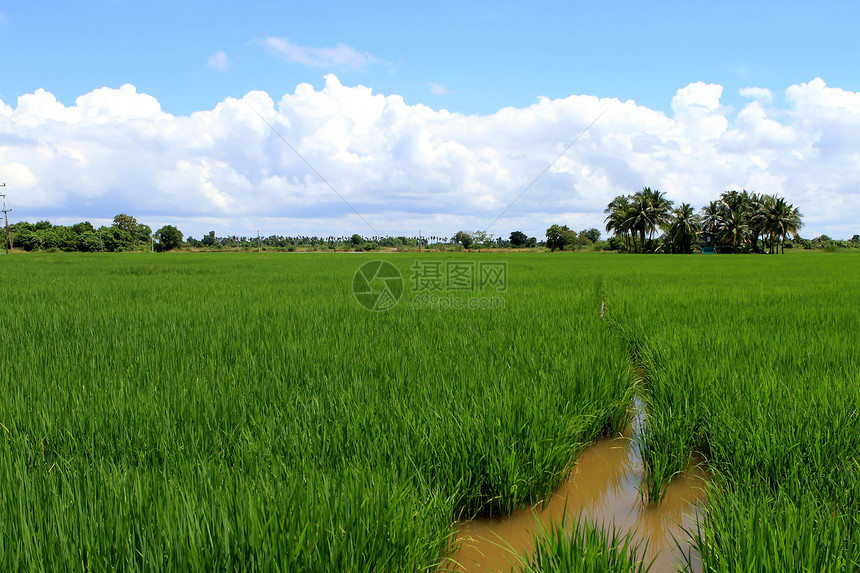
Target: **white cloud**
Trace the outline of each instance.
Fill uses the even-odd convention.
[[[428,82],[429,89],[429,93],[433,95],[447,95],[451,93],[445,86],[439,83],[435,82]]]
[[[264,234],[413,234],[420,228],[427,234],[449,236],[460,229],[480,229],[489,224],[601,110],[609,110],[489,231],[506,235],[516,227],[539,237],[552,222],[602,228],[604,206],[614,195],[634,192],[646,185],[666,191],[671,199],[700,207],[726,189],[740,188],[783,195],[806,215],[805,235],[849,237],[860,230],[860,94],[830,87],[818,79],[787,88],[784,107],[775,108],[756,97],[735,114],[721,106],[722,86],[698,82],[677,90],[670,115],[628,102],[582,95],[553,100],[544,98],[525,108],[504,108],[491,115],[464,115],[406,103],[401,96],[376,94],[364,86],[345,87],[331,74],[321,91],[302,83],[276,103],[266,92],[255,91],[186,117],[163,113],[157,100],[129,85],[94,90],[67,107],[43,89],[20,97],[14,107],[0,101],[0,175],[17,218],[64,221],[109,219],[118,212],[129,212],[151,225],[175,224],[186,233],[254,234],[259,227]],[[306,159],[374,228],[370,229],[305,163]],[[300,153],[301,158],[260,119],[259,113]]]
[[[757,87],[747,87],[739,89],[739,94],[743,97],[768,103],[771,103],[774,98],[770,89]]]
[[[347,45],[340,43],[331,47],[316,47],[304,46],[291,42],[288,38],[274,37],[265,37],[264,42],[271,52],[285,61],[318,68],[363,69],[368,65],[379,61],[368,53],[362,53]]]
[[[207,66],[212,69],[219,71],[224,71],[230,66],[230,62],[226,53],[222,50],[219,50],[208,57]]]

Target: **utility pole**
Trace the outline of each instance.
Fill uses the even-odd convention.
[[[421,230],[419,230],[418,239],[418,251],[420,254],[421,250]]]
[[[6,193],[1,193],[0,197],[2,197],[3,205],[2,211],[4,215],[5,221],[5,239],[4,243],[5,253],[8,254],[9,249],[11,246],[11,236],[8,221],[8,214],[11,210],[6,207]],[[4,183],[0,183],[0,187],[5,188],[6,186],[5,181]]]

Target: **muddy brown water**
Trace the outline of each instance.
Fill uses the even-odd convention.
[[[614,522],[620,532],[634,531],[635,539],[649,542],[645,562],[655,559],[651,572],[676,571],[684,553],[692,555],[695,570],[702,570],[698,555],[690,545],[682,528],[690,529],[695,526],[695,516],[704,501],[705,489],[709,476],[702,458],[694,458],[686,471],[674,478],[668,486],[664,500],[658,505],[643,504],[639,491],[639,484],[643,475],[643,465],[632,437],[632,430],[623,437],[601,440],[587,447],[580,455],[569,477],[547,502],[498,519],[478,519],[460,524],[455,545],[460,547],[442,567],[442,571],[480,572],[519,570],[523,555],[534,550],[533,534],[541,525],[545,531],[567,519],[566,527],[570,530],[579,516],[607,524]],[[680,542],[680,549],[674,539]]]

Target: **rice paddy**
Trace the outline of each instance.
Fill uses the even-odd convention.
[[[618,435],[628,426],[634,394],[643,400],[647,417],[637,445],[646,469],[642,497],[656,504],[694,454],[705,458],[714,481],[700,526],[689,531],[707,571],[854,569],[860,565],[860,349],[860,258],[850,255],[619,257],[610,255],[429,253],[420,255],[246,254],[13,255],[0,261],[3,296],[0,323],[0,570],[93,570],[433,571],[456,555],[454,541],[462,520],[504,515],[545,499],[567,478],[583,448],[602,437]],[[525,568],[548,571],[575,562],[599,571],[605,556],[618,571],[642,569],[642,547],[631,553],[627,533],[582,523],[578,532],[550,530]],[[409,286],[416,260],[506,263],[508,287],[456,293],[463,298],[503,299],[504,304],[427,306]],[[358,266],[379,257],[393,264],[404,276],[403,299],[381,313],[368,310],[352,295]]]

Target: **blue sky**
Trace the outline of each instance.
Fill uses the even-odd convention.
[[[97,87],[130,84],[158,99],[164,110],[178,115],[211,108],[227,96],[240,97],[255,88],[279,95],[293,90],[300,81],[322,86],[324,73],[335,71],[343,83],[369,85],[377,92],[402,94],[407,101],[468,113],[491,113],[502,107],[529,105],[539,96],[555,98],[581,93],[630,100],[655,109],[667,110],[676,89],[695,81],[724,85],[732,103],[739,88],[753,85],[779,91],[789,85],[819,77],[846,90],[860,91],[860,43],[855,29],[860,17],[859,2],[521,2],[438,2],[425,4],[381,2],[255,2],[239,8],[235,2],[171,2],[30,2],[2,3],[0,33],[3,45],[1,96],[6,102],[42,87],[66,104]],[[370,60],[359,68],[348,64],[314,66],[282,60],[265,48],[265,37],[287,38],[295,44],[315,48],[345,44]],[[219,50],[227,54],[228,69],[221,71],[207,67],[208,58]],[[443,87],[447,94],[429,93],[432,83]]]
[[[440,2],[419,6],[386,2],[257,2],[242,8],[231,2],[0,2],[0,179],[7,181],[17,217],[109,221],[112,211],[126,210],[152,223],[181,222],[189,232],[252,233],[264,223],[275,233],[327,233],[334,229],[371,234],[346,205],[308,199],[324,195],[302,164],[289,157],[251,108],[280,130],[383,234],[438,227],[436,235],[449,235],[461,228],[483,228],[600,110],[612,110],[505,216],[495,234],[521,227],[538,236],[553,221],[578,227],[602,225],[601,207],[614,195],[647,185],[667,190],[675,200],[699,204],[731,187],[783,194],[809,215],[806,234],[853,235],[860,205],[855,153],[860,115],[860,41],[855,29],[860,19],[859,2]],[[127,189],[124,182],[130,176],[158,192]],[[413,193],[432,200],[409,205]],[[825,195],[833,209],[821,207]],[[257,158],[243,152],[260,149]]]

